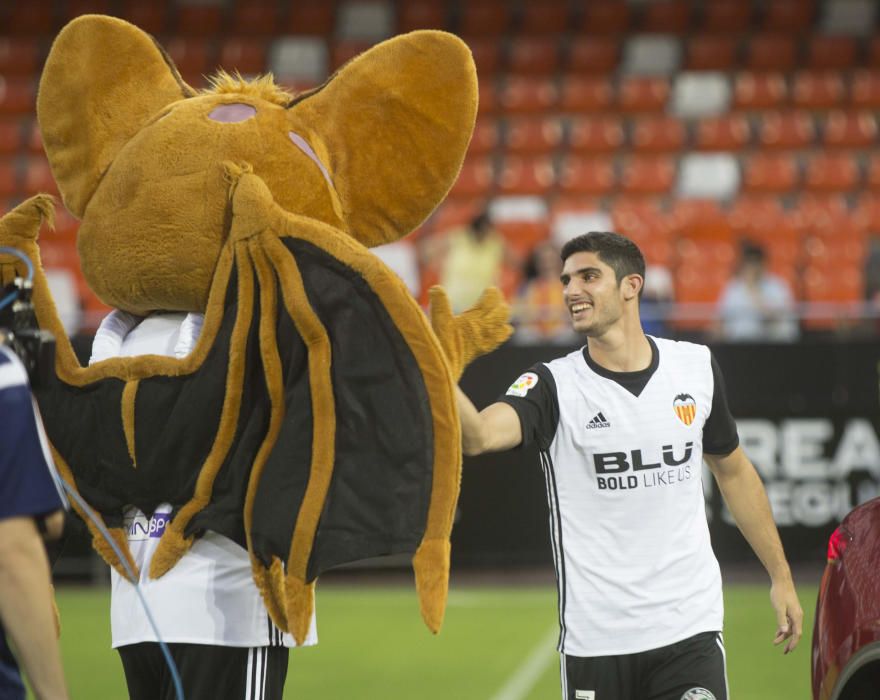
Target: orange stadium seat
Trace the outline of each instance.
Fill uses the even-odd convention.
[[[571,120],[569,130],[568,147],[571,152],[579,154],[590,153],[608,153],[618,150],[624,145],[625,137],[622,120],[616,117],[576,117]]]
[[[431,217],[430,226],[433,231],[440,232],[466,225],[487,208],[487,200],[483,197],[469,197],[459,198],[455,196],[446,198],[440,206]]]
[[[705,330],[712,325],[713,307],[719,299],[727,279],[730,277],[730,270],[707,269],[701,264],[682,264],[676,268],[674,277],[675,285],[675,299],[678,304],[699,304],[704,306],[703,312],[697,317],[675,319],[674,324],[677,329],[687,331]]]
[[[31,157],[26,161],[22,188],[25,194],[30,195],[41,193],[58,194],[58,189],[52,174],[47,160],[43,157]]]
[[[279,22],[279,10],[278,3],[274,0],[248,0],[244,2],[234,2],[233,6],[229,29],[232,34],[239,35],[250,35],[269,36],[274,34],[277,30]]]
[[[15,36],[44,36],[52,34],[57,28],[55,15],[44,3],[32,2],[8,2],[4,8],[0,9],[0,21],[4,27],[14,28]]]
[[[650,237],[657,237],[668,238],[674,228],[671,217],[663,208],[662,201],[655,197],[633,197],[619,196],[611,202],[610,209],[614,230],[622,233],[627,236],[643,240]]]
[[[777,108],[785,103],[788,97],[788,89],[784,74],[778,72],[760,73],[741,72],[736,75],[734,82],[734,108],[741,110],[761,110]]]
[[[854,157],[846,153],[816,153],[807,161],[803,185],[806,190],[822,192],[849,192],[858,188],[860,181],[860,173],[858,164]]]
[[[484,197],[488,195],[493,187],[495,179],[495,167],[494,160],[488,156],[473,156],[465,159],[458,177],[451,189],[450,196],[455,197]]]
[[[880,198],[874,193],[867,191],[858,196],[852,214],[853,221],[862,229],[868,231],[880,231]]]
[[[858,61],[858,45],[855,37],[845,36],[814,35],[807,40],[806,55],[806,66],[811,69],[826,70],[843,70],[855,67]]]
[[[850,104],[855,107],[869,109],[876,109],[880,108],[880,70],[858,70],[853,72],[850,93]]]
[[[685,68],[689,70],[706,70],[729,71],[736,65],[739,46],[739,39],[734,36],[697,35],[692,37],[687,41],[685,49]]]
[[[567,55],[566,70],[571,74],[607,74],[615,71],[620,59],[620,41],[607,37],[575,37],[570,42]]]
[[[620,83],[617,96],[617,105],[620,110],[626,112],[661,112],[665,110],[670,92],[670,83],[668,78],[662,77],[624,77]]]
[[[408,32],[419,29],[448,29],[448,8],[446,3],[429,0],[407,0],[398,3],[398,32]]]
[[[333,42],[331,47],[330,54],[331,70],[336,70],[358,55],[370,48],[374,42],[367,40],[359,39],[357,40],[341,40]]]
[[[729,114],[716,117],[709,117],[701,119],[696,123],[695,129],[694,144],[696,149],[706,151],[734,151],[739,150],[747,146],[751,139],[751,128],[748,120],[741,114]]]
[[[36,92],[36,85],[32,79],[16,78],[11,77],[7,79],[0,75],[0,115],[16,115],[33,114],[35,110]]]
[[[775,33],[773,34],[755,34],[748,40],[745,52],[745,68],[754,71],[791,71],[798,63],[798,47],[795,38],[787,34]]]
[[[41,55],[42,50],[40,40],[32,37],[16,37],[0,36],[0,76],[30,77],[39,71]]]
[[[490,79],[503,69],[504,59],[501,43],[495,38],[476,36],[469,36],[464,39],[471,50],[477,70],[478,76],[481,80]]]
[[[16,154],[19,150],[23,142],[22,134],[23,132],[22,123],[19,119],[11,118],[0,119],[0,158],[8,159],[12,155]]]
[[[520,33],[531,35],[550,35],[563,34],[569,30],[571,18],[569,10],[569,3],[565,0],[542,0],[542,2],[529,2],[523,3],[521,20]]]
[[[653,235],[650,235],[636,241],[648,265],[656,265],[666,267],[670,267],[675,257],[675,249],[673,241],[666,237]]]
[[[803,245],[804,258],[808,266],[858,265],[866,259],[868,244],[867,238],[854,226],[830,229],[818,232],[814,232],[804,238]]]
[[[842,77],[838,72],[827,70],[822,72],[800,71],[794,75],[791,93],[793,104],[797,107],[808,109],[828,109],[841,105],[847,92]]]
[[[813,21],[815,14],[815,0],[764,0],[761,4],[763,14],[760,27],[766,31],[791,32],[801,32],[807,30]]]
[[[741,189],[745,192],[758,193],[787,193],[796,189],[799,182],[799,172],[798,165],[794,157],[788,154],[775,154],[757,153],[744,159]]]
[[[697,238],[729,238],[729,229],[719,201],[711,199],[677,199],[672,202],[670,213],[670,222],[680,231],[687,231],[687,235]],[[696,234],[689,229],[700,229]]]
[[[577,27],[578,31],[590,34],[602,34],[621,35],[629,30],[632,17],[632,9],[627,0],[594,0],[587,3],[582,3],[580,17]]]
[[[230,72],[237,71],[244,75],[252,75],[267,72],[266,42],[260,39],[253,39],[231,38],[220,42],[219,66]]]
[[[675,181],[676,169],[675,160],[669,156],[661,155],[633,156],[624,159],[621,170],[620,183],[621,190],[627,194],[658,194],[664,194],[670,191]]]
[[[748,31],[752,18],[752,7],[750,3],[739,0],[706,0],[703,4],[701,20],[699,24],[700,32],[714,34],[725,33],[740,34]]]
[[[11,197],[19,193],[18,182],[18,171],[15,161],[6,159],[0,158],[0,197],[7,198]]]
[[[512,220],[510,221],[499,221],[494,224],[495,228],[504,238],[517,256],[522,259],[526,258],[538,244],[548,239],[549,233],[549,224],[546,220],[536,221],[522,221]]]
[[[683,34],[689,29],[692,17],[692,3],[688,0],[658,0],[644,6],[640,27],[641,32],[650,33]]]
[[[864,284],[862,264],[857,265],[807,266],[804,270],[802,278],[803,299],[808,303],[825,302],[855,306],[864,299]],[[803,320],[804,327],[813,330],[830,330],[847,324],[845,311],[836,306],[829,308],[811,308],[811,313]]]
[[[802,233],[811,233],[828,229],[840,229],[851,226],[850,215],[846,199],[842,194],[831,193],[805,192],[798,197],[789,210],[789,222]]]
[[[784,111],[780,112],[768,112],[763,114],[758,130],[758,143],[760,147],[768,149],[798,149],[810,146],[814,143],[816,136],[814,123],[810,115],[802,111]]]
[[[493,80],[480,80],[478,84],[478,114],[483,115],[494,114],[499,110],[498,99],[498,88]]]
[[[598,77],[567,75],[561,82],[559,105],[559,110],[566,113],[577,114],[608,111],[611,107],[614,95],[613,87],[610,79]]]
[[[736,246],[731,240],[706,240],[684,236],[678,239],[676,249],[679,265],[698,268],[702,267],[705,272],[712,271],[716,274],[721,271],[721,277],[725,277],[723,271],[730,271],[735,264],[737,256]]]
[[[573,195],[601,196],[609,194],[613,189],[616,183],[615,166],[613,159],[606,157],[588,157],[576,155],[568,155],[562,160],[558,180],[559,189],[562,194]]]
[[[866,186],[874,193],[880,192],[880,153],[875,152],[870,155],[867,163]]]
[[[687,137],[687,130],[684,122],[672,116],[664,115],[660,116],[647,116],[635,118],[632,122],[631,144],[634,151],[643,152],[664,152],[679,151],[684,147]]]
[[[158,35],[166,32],[169,24],[169,10],[167,2],[143,2],[143,0],[122,0],[120,10],[120,16],[151,34]]]
[[[878,129],[877,118],[873,112],[864,111],[850,112],[836,110],[828,114],[824,126],[822,140],[823,145],[830,148],[867,148],[877,143]]]
[[[220,5],[206,4],[178,4],[176,8],[176,30],[178,34],[190,37],[217,37],[224,25],[224,7]]]
[[[499,193],[506,195],[545,195],[554,188],[556,183],[556,174],[552,158],[545,156],[527,156],[511,155],[505,157],[500,171],[497,176],[496,180]]]
[[[27,126],[27,150],[34,155],[45,155],[43,143],[39,125],[36,119],[32,119]]]
[[[728,220],[734,232],[749,235],[764,235],[781,229],[785,219],[785,213],[779,197],[770,195],[752,195],[746,194],[739,197],[731,203],[727,213]]]
[[[508,70],[513,73],[535,75],[548,75],[556,73],[560,66],[560,51],[558,38],[552,37],[536,37],[524,36],[515,38],[511,41],[508,53]]]
[[[477,118],[468,151],[469,154],[485,154],[490,153],[496,149],[500,143],[500,129],[498,121],[495,117],[482,115]]]
[[[319,35],[326,36],[331,34],[334,28],[335,16],[335,3],[324,0],[298,0],[298,2],[290,3],[286,20],[283,25],[283,31],[278,33],[299,35],[297,34]]]
[[[506,80],[499,97],[499,103],[503,111],[511,113],[533,113],[547,112],[555,109],[558,99],[558,90],[554,80],[545,78],[532,78],[509,76]]]
[[[510,27],[512,16],[511,5],[503,0],[471,0],[460,5],[458,32],[465,35],[473,35],[496,36],[506,33]]]
[[[515,117],[507,120],[505,145],[508,152],[521,153],[549,153],[559,148],[563,139],[563,128],[561,120],[556,117]]]

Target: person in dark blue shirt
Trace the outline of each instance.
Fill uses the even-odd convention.
[[[50,539],[60,536],[65,503],[31,394],[25,369],[16,356],[3,345],[0,330],[0,700],[25,700],[25,690],[17,662],[7,641],[8,634],[37,700],[68,698],[63,676],[52,602],[50,569],[43,542],[43,535]]]

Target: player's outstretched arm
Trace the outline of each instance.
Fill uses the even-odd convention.
[[[764,566],[771,578],[771,602],[776,612],[778,627],[773,643],[777,645],[788,639],[784,653],[792,651],[797,645],[802,634],[803,613],[762,482],[754,467],[740,446],[726,457],[706,454],[705,458],[713,473],[729,510],[742,533]]]
[[[493,403],[479,413],[474,405],[460,388],[456,387],[456,394],[462,429],[462,447],[465,455],[473,456],[488,452],[501,451],[518,446],[522,441],[522,430],[518,415],[512,407],[502,402]]]

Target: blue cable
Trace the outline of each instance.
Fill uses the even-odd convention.
[[[74,489],[62,480],[62,485],[72,499],[78,504],[97,527],[117,556],[129,575],[141,602],[149,622],[155,634],[168,666],[178,700],[184,700],[184,695],[182,683],[178,670],[166,643],[162,640],[157,626],[139,585],[134,571],[104,525],[95,513]]]
[[[28,257],[16,248],[8,247],[2,246],[4,247],[0,247],[0,253],[12,255],[20,259],[26,264],[28,271],[28,282],[32,283],[34,275],[34,269],[33,264]],[[0,301],[0,309],[2,309],[15,300],[18,296],[18,291],[14,291],[1,300]]]

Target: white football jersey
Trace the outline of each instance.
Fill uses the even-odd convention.
[[[723,614],[720,569],[711,547],[702,488],[703,429],[714,410],[711,453],[727,454],[739,444],[725,399],[716,396],[716,369],[707,346],[649,338],[654,356],[651,366],[641,372],[613,373],[592,362],[585,348],[522,374],[502,399],[516,409],[523,426],[524,443],[537,442],[547,483],[551,539],[559,589],[560,651],[567,655],[583,657],[636,653],[672,644],[698,633],[722,630]]]

